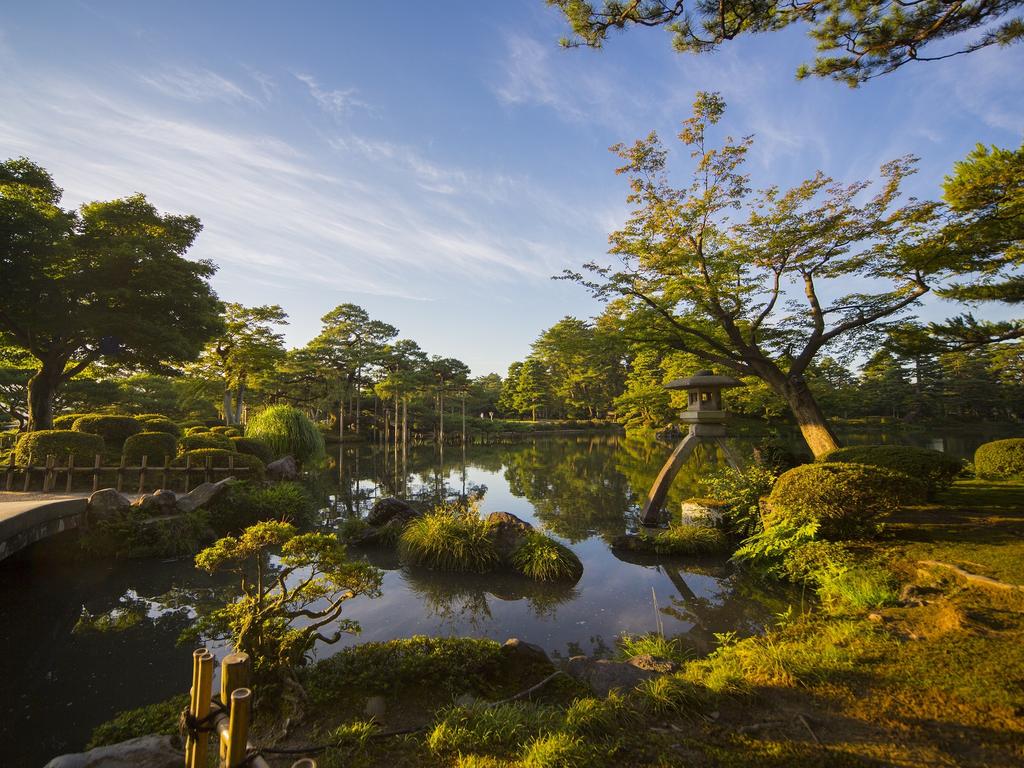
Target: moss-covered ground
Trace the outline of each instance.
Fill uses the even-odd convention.
[[[737,641],[727,637],[710,657],[690,660],[673,650],[679,668],[620,694],[598,699],[568,677],[558,677],[531,696],[498,706],[488,705],[530,687],[551,672],[541,664],[508,663],[497,644],[482,640],[461,641],[417,640],[358,646],[303,671],[308,697],[304,717],[278,747],[314,742],[339,745],[318,755],[321,766],[779,766],[1024,766],[1024,590],[998,588],[968,581],[949,569],[920,562],[939,561],[1013,585],[1024,585],[1024,485],[961,480],[930,505],[903,509],[888,522],[884,536],[855,549],[861,572],[892,586],[898,598],[882,589],[876,602],[834,599],[799,616],[786,616],[765,635]],[[368,723],[367,698],[382,695],[386,707],[378,723]],[[656,654],[659,642],[634,644]],[[415,732],[390,737],[388,731],[411,729]]]

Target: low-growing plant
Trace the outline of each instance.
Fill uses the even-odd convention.
[[[479,515],[476,505],[472,504],[466,509],[455,505],[443,505],[409,522],[402,532],[398,542],[399,554],[407,564],[421,566],[441,571],[482,573],[490,571],[498,564],[499,558],[493,542],[489,536],[489,526]]]
[[[771,492],[779,476],[772,467],[754,464],[742,470],[727,467],[702,477],[700,484],[704,492],[722,501],[726,506],[726,526],[732,532],[743,537],[749,536],[761,528],[760,500]]]
[[[707,696],[704,688],[681,676],[673,674],[664,674],[641,681],[636,687],[635,694],[643,709],[656,715],[677,715],[699,712]]]
[[[111,415],[92,414],[82,416],[75,420],[71,428],[74,431],[100,435],[107,446],[113,449],[120,448],[128,437],[143,431],[143,425],[133,417],[120,415]]]
[[[558,721],[558,712],[553,708],[526,702],[511,702],[497,705],[476,704],[465,707],[452,707],[442,710],[434,727],[428,735],[426,741],[429,751],[439,755],[452,755],[465,752],[499,753],[516,747],[550,730]]]
[[[682,663],[692,658],[693,654],[692,650],[686,646],[681,638],[667,638],[659,633],[648,633],[640,635],[625,634],[617,638],[618,656],[624,660],[646,655],[675,662]]]
[[[592,697],[576,698],[565,711],[563,729],[567,732],[580,735],[592,740],[599,741],[606,739],[618,729],[630,727],[639,721],[640,715],[630,704],[629,700],[618,691],[612,690],[605,698],[601,699]]]
[[[214,448],[232,452],[234,448],[230,438],[226,436],[210,432],[202,432],[200,433],[188,433],[179,440],[181,454],[183,454],[188,451],[207,448]]]
[[[816,461],[850,463],[880,467],[900,472],[923,483],[926,487],[926,498],[933,498],[935,493],[949,487],[953,481],[963,470],[964,462],[940,451],[909,446],[891,445],[870,445],[839,448],[820,456]]]
[[[273,405],[251,416],[246,425],[246,437],[261,439],[268,445],[276,456],[290,455],[302,466],[315,464],[325,457],[325,446],[323,437],[317,428],[302,411],[292,406],[284,405]]]
[[[769,497],[763,521],[766,530],[784,522],[799,525],[812,522],[819,523],[818,536],[825,539],[838,540],[877,533],[879,520],[899,509],[900,505],[917,502],[927,494],[922,482],[890,469],[851,463],[815,463],[800,466],[785,473],[779,477]]]
[[[539,531],[533,530],[525,534],[520,543],[511,554],[511,563],[516,570],[529,578],[540,581],[567,580],[578,580],[583,574],[583,565],[572,550]]]
[[[263,520],[279,520],[303,527],[308,527],[314,522],[318,506],[313,496],[305,486],[298,482],[283,482],[265,486],[251,481],[233,483],[226,491],[215,498],[208,507],[212,527],[220,534],[234,533]]]
[[[984,479],[1024,479],[1024,438],[1012,438],[988,442],[978,447],[974,456],[974,467],[977,477]]]
[[[234,647],[249,654],[257,672],[280,672],[291,677],[317,641],[333,644],[345,633],[354,634],[361,630],[357,621],[341,618],[343,603],[356,596],[376,597],[380,594],[381,572],[364,561],[348,560],[344,547],[334,536],[318,533],[299,534],[296,528],[288,523],[267,521],[249,527],[237,537],[224,537],[196,556],[196,566],[207,573],[228,572],[238,576],[242,594],[236,601],[200,616],[194,631],[204,635],[230,639]],[[270,554],[280,551],[278,563],[271,565]]]
[[[899,585],[893,574],[883,569],[866,566],[835,568],[824,571],[819,579],[818,595],[826,606],[833,610],[849,609],[854,610],[868,610],[897,604],[899,600]]]
[[[181,713],[189,704],[189,694],[182,694],[158,703],[123,711],[94,729],[86,746],[87,750],[118,743],[150,734],[165,735],[177,735]]]
[[[58,463],[65,464],[72,455],[77,466],[92,465],[96,455],[104,452],[104,440],[100,435],[68,430],[40,430],[32,432],[24,433],[19,437],[15,451],[15,459],[18,465],[27,466],[30,455],[35,465],[43,464],[48,456],[53,455]]]
[[[149,466],[160,464],[168,457],[173,459],[177,453],[177,440],[173,435],[166,432],[147,432],[136,433],[125,440],[123,451],[124,455],[129,463],[138,462],[145,456]]]
[[[725,533],[719,529],[707,526],[675,523],[665,529],[657,532],[641,531],[639,536],[648,540],[653,551],[659,554],[689,556],[699,556],[725,553],[730,549],[729,540]]]
[[[520,758],[519,764],[524,768],[588,768],[593,765],[596,756],[594,748],[581,737],[562,732],[555,732],[536,737],[527,743]]]

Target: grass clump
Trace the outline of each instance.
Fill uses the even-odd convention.
[[[640,706],[646,711],[659,716],[691,714],[700,711],[707,697],[705,688],[680,675],[670,674],[646,679],[637,685],[634,695],[638,698]]]
[[[474,504],[466,508],[451,506],[442,506],[408,523],[399,538],[398,547],[400,555],[406,563],[441,571],[486,573],[498,564],[499,556],[489,535],[489,526],[479,515]]]
[[[681,638],[667,638],[658,633],[650,633],[642,635],[635,635],[625,634],[617,639],[618,655],[623,661],[646,655],[675,662],[680,664],[689,660],[693,655],[692,651],[686,647]]]
[[[730,551],[730,543],[725,533],[716,528],[706,526],[674,524],[667,529],[656,533],[642,532],[638,538],[644,539],[651,550],[658,554],[692,556],[698,556],[724,553]]]
[[[534,530],[527,533],[511,555],[511,563],[515,570],[532,579],[540,581],[549,581],[566,579],[577,580],[581,577],[583,570],[582,563],[572,550],[542,533]]]
[[[436,755],[451,755],[466,752],[479,752],[500,754],[549,731],[552,724],[558,721],[558,709],[526,702],[512,702],[507,704],[489,705],[476,704],[466,707],[453,707],[442,710],[438,720],[426,739],[427,748]]]
[[[519,764],[525,768],[583,768],[593,765],[595,750],[581,737],[561,732],[556,732],[537,737],[528,743],[524,749]]]
[[[898,582],[892,574],[885,570],[863,566],[849,568],[826,572],[820,579],[820,585],[817,591],[824,604],[832,610],[850,609],[855,610],[868,610],[897,604],[899,600]]]
[[[158,703],[123,711],[94,729],[85,748],[89,750],[98,747],[114,744],[134,738],[150,734],[167,735],[176,735],[178,731],[180,712],[189,705],[189,695],[183,694]]]
[[[286,405],[273,405],[259,412],[249,419],[246,426],[246,437],[263,440],[270,448],[275,456],[291,455],[297,463],[304,466],[314,464],[325,457],[325,446],[323,436],[309,418],[299,409]]]
[[[239,531],[257,522],[268,520],[280,520],[302,527],[308,527],[315,521],[318,505],[312,494],[301,482],[282,482],[264,486],[250,481],[233,483],[226,492],[218,496],[209,506],[210,522],[217,532],[222,535]],[[253,456],[245,458],[255,460]]]
[[[636,724],[640,718],[639,713],[631,707],[629,700],[614,689],[603,699],[588,697],[575,699],[565,711],[563,725],[565,731],[595,740],[605,740],[618,729]]]

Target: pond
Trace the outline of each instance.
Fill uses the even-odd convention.
[[[325,528],[365,511],[381,495],[440,497],[479,492],[482,512],[508,511],[547,530],[573,549],[584,563],[584,577],[573,587],[555,587],[502,575],[456,576],[403,568],[389,555],[366,553],[385,573],[381,598],[352,600],[344,615],[360,621],[364,632],[337,645],[422,634],[483,636],[501,641],[514,636],[542,646],[553,656],[610,652],[619,634],[649,632],[663,625],[666,636],[682,635],[699,653],[711,649],[719,632],[755,633],[802,596],[789,591],[770,591],[733,571],[724,561],[642,556],[612,552],[607,540],[635,526],[639,499],[646,492],[671,447],[648,440],[593,434],[540,438],[512,444],[438,448],[420,445],[404,457],[374,446],[345,447],[321,478],[328,503],[322,514]],[[230,583],[204,576],[187,561],[95,562],[78,557],[73,543],[58,536],[0,564],[0,680],[0,750],[9,765],[40,765],[55,754],[82,749],[92,729],[118,711],[188,692],[192,647],[175,644],[197,599],[230,595]],[[711,452],[699,452],[682,471],[669,497],[673,506],[696,490],[697,478],[718,460]],[[84,614],[116,619],[121,631],[74,630]],[[973,449],[974,438],[967,438],[959,452]],[[332,648],[317,648],[319,656],[330,654]]]

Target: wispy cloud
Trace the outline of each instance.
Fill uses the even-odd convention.
[[[310,95],[322,110],[335,115],[339,115],[347,113],[355,109],[367,109],[371,106],[357,97],[358,89],[352,88],[331,90],[322,88],[318,82],[311,74],[299,73],[294,76],[307,87]]]
[[[142,76],[141,80],[149,86],[166,96],[192,102],[209,102],[211,101],[260,103],[257,99],[236,83],[214,72],[203,69],[188,69],[176,67],[155,74]]]

